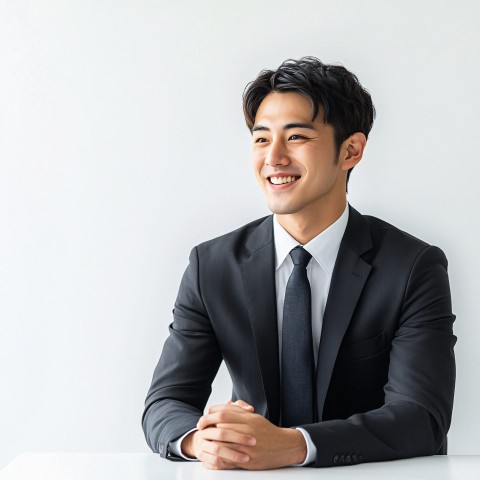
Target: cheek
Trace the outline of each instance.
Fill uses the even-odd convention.
[[[263,155],[259,152],[253,152],[251,156],[251,161],[252,167],[256,175],[259,176],[264,165],[264,160]]]

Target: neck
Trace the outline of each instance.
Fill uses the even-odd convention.
[[[320,207],[285,215],[277,215],[278,222],[295,240],[304,245],[313,239],[340,218],[346,207],[346,198],[341,202],[331,206],[324,205]]]

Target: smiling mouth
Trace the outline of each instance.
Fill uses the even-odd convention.
[[[289,183],[293,183],[301,178],[300,176],[286,176],[278,177],[272,176],[267,178],[271,184],[278,185],[280,185]]]

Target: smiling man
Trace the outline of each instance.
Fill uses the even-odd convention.
[[[321,467],[446,453],[446,436],[450,425],[455,378],[453,322],[446,259],[442,251],[374,217],[361,215],[346,202],[347,185],[352,168],[361,160],[374,117],[372,99],[353,74],[341,66],[326,65],[314,57],[286,61],[275,71],[264,71],[246,87],[243,97],[245,118],[252,135],[252,166],[272,214],[194,248],[175,303],[174,318],[147,396],[142,421],[146,439],[152,450],[171,460],[200,460],[210,469],[266,469],[293,465]],[[232,400],[204,411],[213,380],[223,359],[233,381]]]

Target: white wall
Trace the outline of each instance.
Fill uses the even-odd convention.
[[[449,259],[456,324],[458,371],[456,402],[450,438],[450,454],[480,454],[479,384],[475,366],[480,364],[477,273],[480,269],[478,203],[478,133],[480,33],[477,24],[480,12],[477,1],[283,1],[275,0],[230,2],[220,1],[0,1],[0,468],[24,451],[147,451],[140,424],[143,402],[166,334],[176,293],[191,247],[267,213],[249,166],[249,137],[241,112],[242,89],[263,67],[276,68],[285,58],[315,55],[327,62],[340,62],[356,73],[372,94],[378,113],[363,163],[352,173],[349,200],[361,212],[376,215],[444,249]],[[229,382],[223,370],[211,402],[225,401],[229,394]]]

